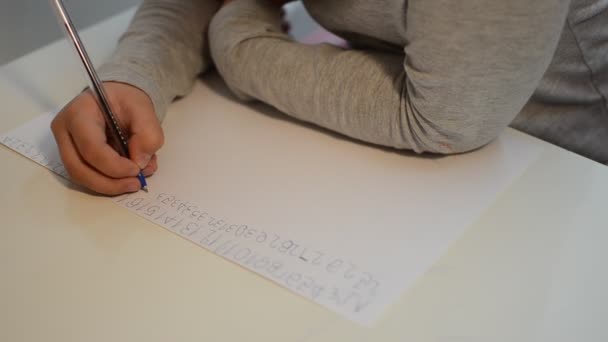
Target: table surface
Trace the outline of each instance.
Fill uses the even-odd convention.
[[[81,193],[58,177],[6,148],[0,148],[1,181],[0,209],[0,341],[333,341],[608,341],[608,268],[601,262],[608,257],[608,212],[605,208],[608,180],[607,167],[530,137],[544,148],[540,158],[472,224],[432,269],[394,304],[375,327],[367,328],[354,324],[141,218],[102,198]],[[4,108],[0,120],[0,131],[7,131],[44,112],[60,107],[86,84],[67,42],[60,40],[0,68],[0,98]],[[82,36],[96,63],[108,56],[134,12],[129,10],[87,29]]]

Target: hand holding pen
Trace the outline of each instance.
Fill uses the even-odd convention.
[[[51,0],[58,12],[62,24],[66,29],[70,43],[74,45],[84,66],[91,83],[91,89],[79,95],[64,108],[53,121],[51,127],[59,148],[65,167],[73,181],[99,193],[111,195],[137,191],[146,185],[144,177],[153,174],[157,168],[156,151],[163,145],[163,133],[150,98],[140,89],[126,84],[113,82],[100,82],[79,38],[60,0]]]

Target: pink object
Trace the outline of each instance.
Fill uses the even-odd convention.
[[[310,34],[301,39],[300,43],[311,45],[326,43],[346,48],[348,47],[348,43],[341,38],[327,31],[322,28],[318,28]]]

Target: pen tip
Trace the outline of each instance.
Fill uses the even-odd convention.
[[[142,189],[144,192],[148,193],[148,187],[147,186],[143,186]]]

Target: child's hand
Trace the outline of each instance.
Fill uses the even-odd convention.
[[[90,90],[82,93],[64,107],[52,122],[51,127],[66,169],[73,181],[96,192],[109,195],[114,195],[140,190],[140,184],[136,176],[142,169],[145,176],[153,174],[157,170],[156,152],[162,146],[164,137],[160,124],[155,114],[153,105],[146,93],[135,87],[123,83],[105,82],[104,87],[114,112],[121,124],[123,130],[129,137],[128,145],[131,160],[121,157],[108,143],[106,137],[106,125],[103,114]]]

